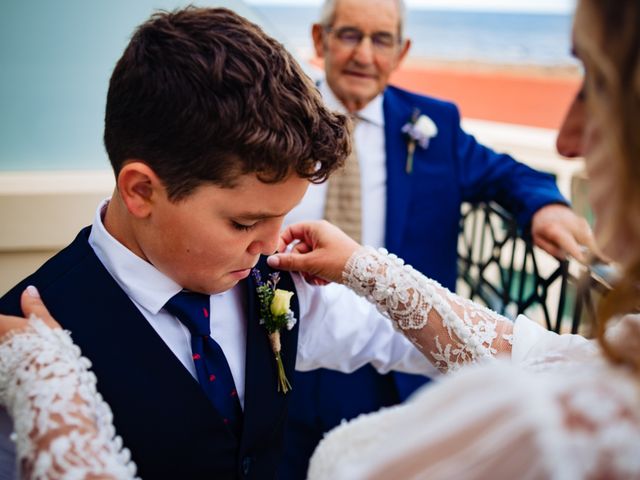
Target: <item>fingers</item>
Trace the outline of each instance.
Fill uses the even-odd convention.
[[[532,231],[535,244],[557,258],[564,259],[568,255],[583,263],[588,262],[588,251],[596,253],[597,249],[590,226],[585,219],[576,215],[570,208],[563,205],[548,205],[539,210],[534,216],[532,223]]]
[[[288,244],[284,241],[282,237],[281,236],[278,240],[276,251],[277,252],[281,253],[286,251]]]
[[[44,320],[49,326],[57,325],[43,304],[36,288],[30,285],[22,294],[21,299],[21,306],[25,317],[29,317],[32,313]],[[15,316],[0,315],[0,338],[7,333],[26,327],[28,323],[26,318],[19,317]]]
[[[561,226],[554,226],[536,236],[535,240],[538,245],[556,258],[563,259],[568,255],[580,262],[584,263],[586,260],[584,249],[577,239],[578,235],[575,229],[564,228]]]
[[[311,251],[308,253],[299,253],[295,252],[287,253],[280,253],[272,255],[267,258],[267,262],[271,267],[276,269],[297,272],[310,284],[322,286],[334,282],[340,283],[342,268],[332,263],[331,259],[327,259]]]
[[[566,260],[566,254],[563,250],[559,248],[553,243],[546,240],[541,236],[535,236],[534,241],[535,245],[539,247],[554,257],[560,260]]]
[[[321,286],[329,284],[330,282],[312,273],[305,271],[305,258],[302,256],[312,250],[304,244],[297,244],[293,253],[279,253],[267,257],[267,262],[272,268],[276,268],[280,270],[293,271],[299,272],[308,284]]]
[[[309,237],[309,232],[317,222],[304,222],[298,223],[288,226],[280,235],[280,239],[285,246],[290,244],[296,240],[307,242]]]
[[[271,267],[284,270],[302,272],[310,283],[319,283],[318,279],[341,282],[343,268],[351,254],[361,246],[335,226],[325,221],[317,221],[315,222],[305,222],[289,226],[282,233],[278,253],[268,258],[268,262]]]
[[[268,257],[267,262],[270,267],[280,269],[278,270],[293,271],[297,271],[301,270],[301,258],[302,254],[296,253],[278,253]]]
[[[290,245],[294,244],[298,245],[301,244],[306,244],[308,241],[307,237],[306,224],[302,224],[298,223],[287,227],[280,235],[277,251],[281,253],[285,253]]]
[[[311,274],[305,273],[301,273],[302,277],[304,278],[306,282],[313,285],[322,286],[327,285],[332,282],[327,281],[320,277]]]
[[[580,244],[584,246],[587,250],[587,256],[590,255],[592,260],[594,260],[606,263],[610,263],[611,261],[601,250],[597,243],[592,230],[586,219],[581,218],[581,223],[578,232],[576,236]]]
[[[7,333],[13,330],[25,327],[27,324],[27,320],[23,318],[19,317],[4,315],[0,314],[0,338],[2,337]]]
[[[593,233],[589,224],[586,219],[576,216],[574,221],[568,230],[559,232],[557,241],[558,245],[566,251],[572,257],[584,264],[589,260],[589,253],[597,255],[599,251]]]
[[[303,254],[308,253],[312,251],[312,247],[307,244],[303,242],[300,242],[296,243],[292,251],[298,253]]]
[[[34,315],[43,320],[45,324],[52,328],[60,328],[59,324],[52,317],[42,301],[38,291],[34,286],[30,286],[22,293],[21,300],[22,313],[27,317]]]
[[[582,263],[586,263],[586,258],[585,251],[582,245],[577,241],[576,236],[572,234],[574,232],[566,231],[562,231],[558,233],[557,243],[560,248],[566,252],[570,256]]]

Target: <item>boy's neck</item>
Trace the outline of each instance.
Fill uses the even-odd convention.
[[[145,255],[137,240],[134,229],[132,228],[130,215],[125,205],[119,195],[116,188],[107,206],[102,219],[103,225],[107,232],[123,245],[142,259],[147,260]]]

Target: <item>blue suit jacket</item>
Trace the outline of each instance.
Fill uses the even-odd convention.
[[[390,87],[384,93],[384,107],[387,177],[387,214],[385,234],[386,247],[420,271],[451,289],[455,289],[458,229],[461,202],[496,201],[515,215],[520,226],[524,228],[528,226],[534,213],[544,205],[552,203],[567,203],[558,190],[553,176],[534,170],[504,154],[499,154],[481,144],[461,129],[458,109],[453,104]],[[426,149],[416,146],[412,174],[406,174],[407,142],[401,130],[415,109],[431,118],[439,130]]]
[[[238,439],[226,426],[197,383],[158,335],[98,260],[88,243],[89,227],[80,232],[75,241],[0,299],[0,309],[3,313],[20,314],[19,295],[28,284],[36,285],[52,314],[64,327],[72,332],[72,337],[92,363],[92,368],[98,379],[98,389],[112,409],[117,432],[131,451],[141,477],[145,479],[210,478],[274,478],[282,447],[282,432],[287,410],[288,397],[277,392],[275,363],[267,335],[258,321],[258,306],[252,279],[246,281],[249,314],[247,336],[244,420],[242,435]],[[298,329],[282,333],[282,356],[286,371],[292,376],[296,355]],[[283,274],[280,286],[285,289],[295,290],[289,275]],[[265,275],[270,270],[263,260],[258,266]],[[291,306],[298,317],[298,305],[295,295]]]
[[[567,202],[558,190],[552,175],[536,171],[505,154],[499,154],[477,142],[475,138],[461,130],[459,111],[454,104],[389,86],[384,93],[385,142],[387,174],[387,212],[385,230],[385,246],[419,271],[455,292],[457,272],[457,249],[461,202],[496,201],[512,213],[523,229],[528,227],[535,212],[544,205]],[[431,139],[426,149],[416,146],[412,174],[406,174],[407,142],[402,130],[416,109],[433,120],[438,129],[437,135]],[[401,400],[414,391],[424,380],[418,377],[395,374]]]
[[[461,129],[458,109],[453,104],[388,86],[383,98],[387,179],[387,206],[385,232],[385,246],[421,272],[454,291],[457,274],[457,247],[461,202],[496,201],[513,213],[522,227],[527,227],[534,212],[548,203],[567,203],[558,190],[552,176],[532,169],[503,154],[499,154],[483,146]],[[381,376],[369,365],[349,375],[326,370],[296,374],[298,388],[293,392],[291,417],[287,429],[287,444],[280,472],[283,480],[304,478],[308,457],[325,431],[339,424],[343,418],[350,418],[405,399],[428,379],[422,376],[397,373]],[[416,146],[412,174],[406,174],[407,144],[402,128],[411,118],[415,109],[430,117],[437,124],[438,132],[426,149]]]

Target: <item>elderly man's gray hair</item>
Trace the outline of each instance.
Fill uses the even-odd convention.
[[[339,0],[324,0],[321,10],[319,23],[325,27],[331,26],[335,18],[336,7]],[[399,17],[398,33],[401,39],[403,37],[403,31],[406,14],[406,6],[404,0],[393,0],[396,4],[398,9]]]

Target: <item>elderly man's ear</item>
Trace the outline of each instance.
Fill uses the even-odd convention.
[[[411,47],[411,41],[410,39],[406,39],[402,41],[401,51],[398,57],[397,64],[396,66],[400,64],[404,59],[408,53]]]
[[[312,25],[312,37],[315,51],[317,58],[324,58],[324,53],[325,47],[324,42],[325,28],[320,24],[316,23]]]

